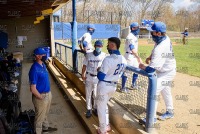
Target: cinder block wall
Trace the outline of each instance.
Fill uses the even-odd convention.
[[[0,30],[6,32],[8,35],[8,46],[7,51],[10,52],[14,52],[18,51],[23,52],[23,56],[24,60],[29,59],[32,55],[34,49],[39,46],[50,46],[50,21],[49,17],[46,18],[39,23],[40,24],[34,25],[33,23],[36,18],[36,16],[32,16],[28,17],[24,17],[5,19],[1,19],[0,22]],[[17,47],[17,36],[27,36],[27,41],[23,41],[23,46],[19,47],[18,45]]]

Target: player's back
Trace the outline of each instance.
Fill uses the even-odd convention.
[[[111,55],[106,57],[103,62],[104,65],[103,66],[104,68],[108,68],[104,70],[108,70],[104,79],[106,81],[112,81],[117,82],[123,73],[123,72],[125,69],[127,65],[127,61],[126,60],[124,57],[125,56],[120,55],[112,54]]]

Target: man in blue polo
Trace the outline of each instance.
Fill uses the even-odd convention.
[[[52,97],[52,95],[50,89],[50,82],[48,72],[46,67],[42,60],[46,54],[46,51],[42,48],[37,48],[34,50],[35,60],[36,60],[31,67],[29,73],[30,90],[32,93],[32,99],[35,109],[35,117],[34,126],[36,134],[40,134],[45,131],[48,131],[49,127],[49,124],[47,118],[48,113],[50,108]]]

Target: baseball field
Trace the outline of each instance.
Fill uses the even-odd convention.
[[[200,38],[196,39],[189,38],[186,42],[187,42],[186,45],[182,45],[182,41],[181,38],[179,39],[172,39],[173,48],[175,56],[177,63],[177,72],[178,72],[191,75],[194,76],[200,77],[200,43]],[[152,41],[147,39],[139,39],[139,45],[138,52],[143,61],[144,62],[146,58],[150,55],[151,51],[152,50],[154,45]],[[122,43],[120,48],[120,52],[123,54],[124,54],[124,40],[122,40]],[[107,44],[107,42],[108,41],[104,40],[104,44],[103,51],[106,52],[107,52],[106,48]]]

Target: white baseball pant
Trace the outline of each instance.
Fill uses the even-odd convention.
[[[85,85],[86,96],[86,100],[87,110],[91,110],[92,108],[92,91],[93,93],[93,101],[94,99],[93,108],[96,109],[97,109],[96,100],[97,88],[97,84],[91,81],[87,81],[87,79]]]
[[[156,119],[156,113],[159,99],[158,95],[159,96],[161,92],[161,94],[164,100],[166,106],[166,110],[170,112],[171,111],[173,111],[173,101],[171,92],[171,88],[173,85],[173,80],[176,74],[176,71],[174,70],[169,72],[163,73],[157,73],[157,85],[156,96],[155,111],[154,116]]]
[[[116,86],[118,85],[114,84],[111,84],[106,82],[100,81],[97,86],[97,107],[99,123],[99,127],[101,132],[103,133],[107,132],[106,130],[108,124],[109,126],[109,112],[107,104],[110,98],[112,97],[116,90]]]

